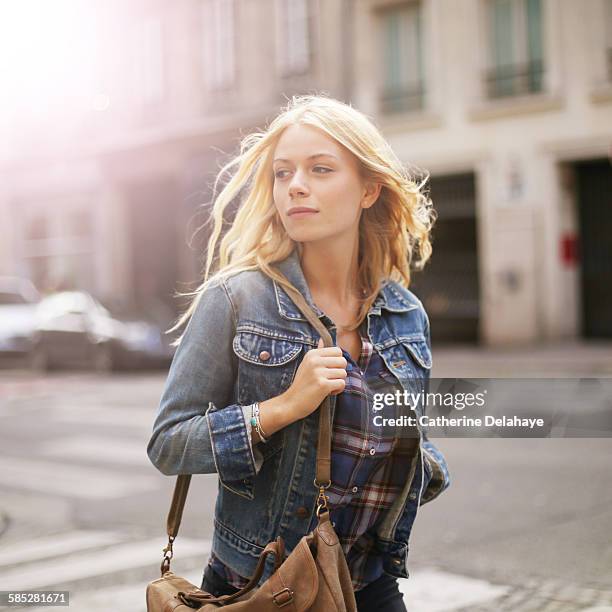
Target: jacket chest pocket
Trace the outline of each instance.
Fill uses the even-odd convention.
[[[265,400],[280,394],[288,388],[292,381],[299,362],[298,357],[304,348],[304,343],[301,338],[271,329],[255,326],[238,326],[233,342],[233,347],[238,359],[238,402],[247,403]]]
[[[386,345],[381,351],[392,375],[399,381],[403,389],[412,392],[418,392],[422,390],[424,381],[429,378],[432,365],[432,354],[424,335],[412,335],[393,338],[391,344]]]
[[[299,356],[305,347],[301,338],[288,333],[253,325],[238,326],[233,342],[233,349],[238,358],[237,398],[240,404],[247,405],[257,401],[263,401],[279,395],[289,387],[293,380],[299,361]],[[265,460],[284,448],[285,431],[282,429],[272,434],[267,444],[258,444],[257,448]],[[273,469],[272,465],[266,460],[267,471]]]
[[[404,337],[394,338],[391,345],[384,348],[383,351],[392,371],[400,378],[423,378],[429,375],[432,365],[432,355],[425,336],[406,336]]]
[[[242,404],[265,400],[283,393],[290,385],[294,376],[299,362],[298,358],[304,348],[304,342],[300,337],[284,332],[253,325],[238,326],[233,342],[233,349],[238,358],[238,401]]]

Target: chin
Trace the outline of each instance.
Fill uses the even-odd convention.
[[[287,232],[289,236],[293,241],[303,243],[314,242],[333,237],[328,232],[312,230],[304,230],[298,231]]]

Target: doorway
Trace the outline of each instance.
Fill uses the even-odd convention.
[[[581,318],[582,336],[586,338],[612,338],[612,167],[609,160],[605,158],[575,163],[576,192],[578,203],[578,215],[580,243],[582,313]]]
[[[430,320],[432,342],[457,343],[479,343],[480,300],[477,239],[475,173],[435,176],[430,179],[430,196],[438,216],[432,231],[432,256],[422,272],[413,272],[411,288],[423,302]]]

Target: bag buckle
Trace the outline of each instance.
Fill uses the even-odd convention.
[[[319,517],[323,509],[328,510],[328,498],[325,494],[325,490],[331,486],[331,480],[328,480],[327,484],[323,485],[318,483],[315,477],[314,481],[315,486],[319,489],[317,500],[316,516]]]
[[[286,587],[275,593],[274,592],[272,597],[274,602],[278,607],[282,607],[292,602],[293,600],[293,591],[287,587]],[[277,599],[277,598],[278,596],[281,596]]]
[[[169,536],[168,544],[163,550],[164,556],[160,568],[162,577],[166,572],[170,570],[170,562],[173,556],[173,541],[175,540],[175,536]]]

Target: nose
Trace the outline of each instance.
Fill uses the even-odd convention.
[[[304,196],[308,193],[308,189],[306,185],[302,179],[302,174],[298,171],[296,171],[293,176],[290,182],[289,189],[289,193],[290,197]]]

